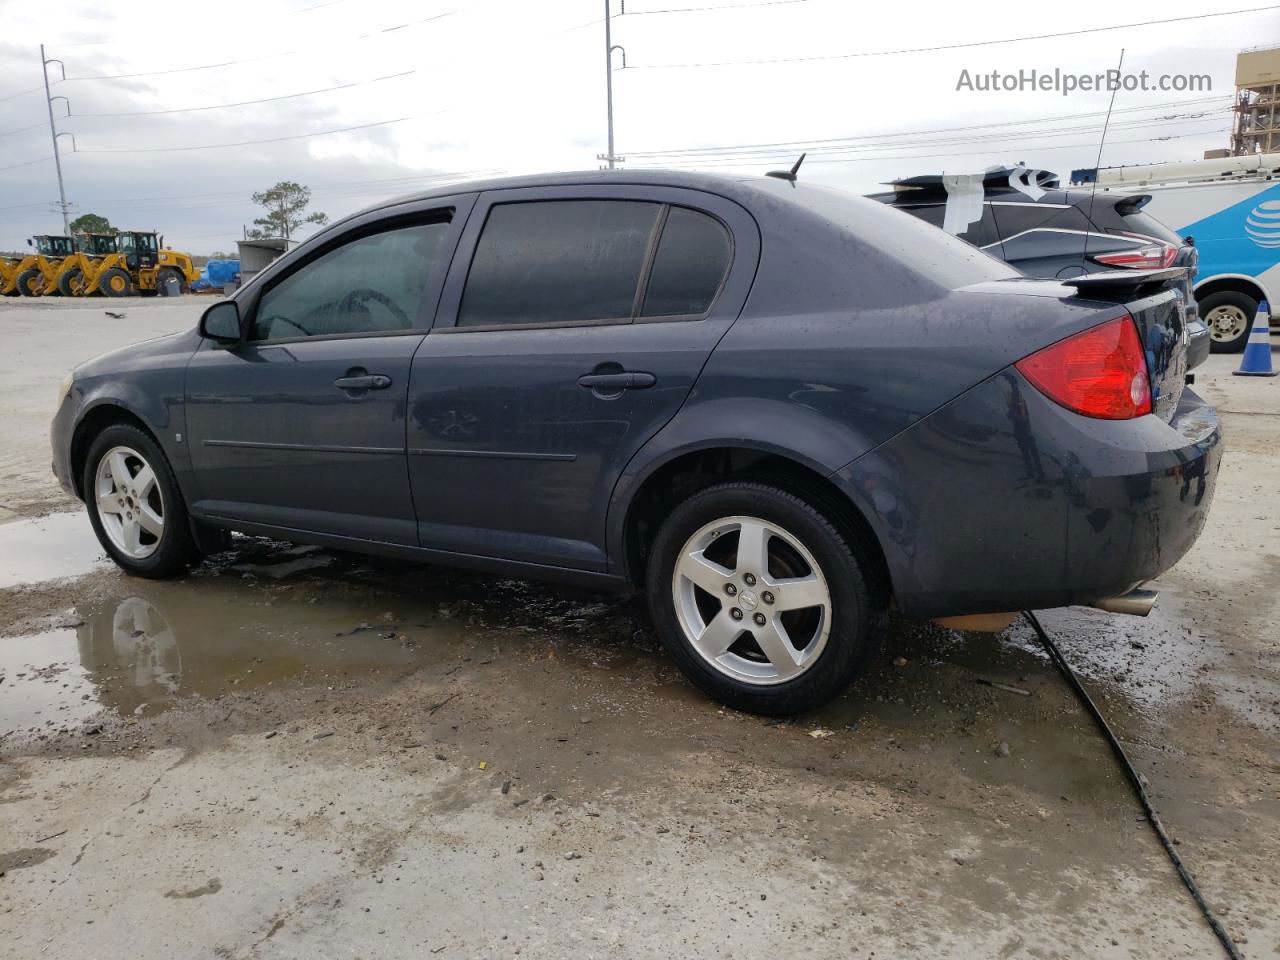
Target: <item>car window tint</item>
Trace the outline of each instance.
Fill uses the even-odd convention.
[[[1001,203],[994,207],[995,219],[1001,237],[1006,240],[1019,233],[1045,225],[1047,221],[1062,212],[1061,208],[1031,204]]]
[[[972,223],[962,232],[958,234],[959,238],[975,246],[984,246],[997,242],[999,238],[992,206],[988,203],[983,205],[982,215],[980,219]],[[937,227],[941,228],[944,222],[946,205],[942,203],[898,207],[918,218]]]
[[[458,326],[532,324],[550,324],[631,317],[644,259],[660,206],[651,202],[603,200],[571,200],[567,201],[538,201],[495,205],[490,212],[478,242],[465,287],[457,321]]]
[[[671,207],[662,232],[647,287],[641,316],[653,317],[703,314],[708,310],[720,286],[729,265],[730,249],[729,237],[724,227],[710,216],[683,207]]]
[[[301,337],[390,332],[414,328],[423,291],[433,268],[437,265],[449,226],[447,222],[432,222],[395,229],[357,239],[329,251],[265,291],[255,312],[250,337],[252,341],[268,341]]]

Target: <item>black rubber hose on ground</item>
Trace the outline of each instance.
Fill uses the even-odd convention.
[[[1194,879],[1177,852],[1152,804],[1141,778],[1115,735],[1072,669],[1033,613],[1025,610],[1024,616],[1034,630],[1051,659],[1096,723],[1126,775],[1145,812],[1147,818],[1177,872],[1228,956],[1233,960],[1244,960],[1237,946],[1204,897]]]

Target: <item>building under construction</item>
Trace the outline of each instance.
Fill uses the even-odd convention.
[[[1280,151],[1280,45],[1243,50],[1237,57],[1235,116],[1230,152],[1236,156],[1259,153],[1268,154]]]

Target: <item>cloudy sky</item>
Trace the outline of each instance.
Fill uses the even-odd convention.
[[[336,218],[385,197],[476,174],[594,168],[606,147],[603,0],[227,0],[216,4],[168,5],[59,0],[55,8],[28,0],[0,0],[0,249],[24,247],[26,236],[61,231],[38,45],[66,66],[50,65],[55,108],[61,139],[67,199],[124,227],[160,229],[170,245],[196,253],[229,250],[256,213],[249,194],[287,178],[312,186],[315,207]],[[1260,7],[1259,0],[1166,0],[1162,4],[1076,5],[1070,20],[1043,16],[1036,5],[923,2],[877,4],[836,0],[631,0],[614,20],[613,41],[625,48],[627,67],[614,73],[616,149],[630,167],[670,165],[745,174],[782,166],[809,147],[804,177],[867,193],[889,178],[944,171],[965,173],[1017,160],[1063,173],[1093,164],[1108,93],[956,90],[961,74],[1060,70],[1088,75],[1114,67],[1123,46],[1127,71],[1206,74],[1211,90],[1120,92],[1102,160],[1106,165],[1200,158],[1204,150],[1227,145],[1236,53],[1243,47],[1280,43],[1280,9],[1101,31],[1094,28]],[[990,41],[1064,32],[1094,31],[1008,43]]]

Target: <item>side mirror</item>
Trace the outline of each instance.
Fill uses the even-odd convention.
[[[27,242],[26,240],[28,246],[33,246],[33,241],[29,238],[27,238]]]
[[[213,305],[202,315],[199,326],[200,336],[225,345],[238,344],[242,338],[239,309],[235,301],[223,301]]]

